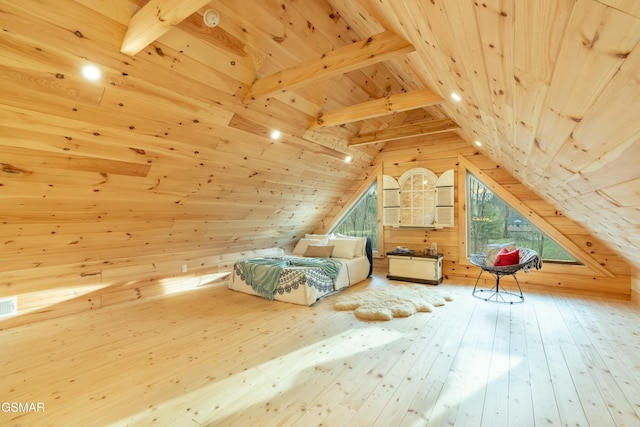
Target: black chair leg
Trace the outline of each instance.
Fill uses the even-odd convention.
[[[476,281],[472,294],[475,297],[490,302],[508,304],[521,303],[524,301],[524,297],[516,275],[515,274],[511,274],[514,278],[518,289],[518,293],[512,292],[500,287],[500,279],[503,275],[489,271],[488,272],[494,276],[496,280],[495,287],[488,289],[478,289],[477,286],[481,276],[485,270],[482,269]]]

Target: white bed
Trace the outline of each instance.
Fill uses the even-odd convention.
[[[348,238],[344,236],[336,237],[331,236],[325,239],[307,236],[298,243],[292,254],[268,258],[275,260],[290,261],[294,264],[297,259],[304,260],[315,259],[315,257],[305,257],[304,253],[313,253],[308,246],[334,246],[333,253],[338,256],[330,257],[339,263],[341,267],[334,282],[321,268],[313,267],[288,266],[282,269],[276,286],[271,297],[275,300],[309,306],[321,298],[359,282],[370,276],[372,263],[370,242],[369,238]],[[249,282],[245,276],[240,262],[235,262],[229,285],[230,289],[252,295],[264,297]],[[350,239],[354,242],[344,242]]]

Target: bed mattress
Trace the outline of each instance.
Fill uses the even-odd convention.
[[[369,259],[365,256],[349,259],[333,258],[341,263],[340,271],[335,282],[319,267],[304,267],[290,266],[283,269],[273,295],[274,300],[309,306],[321,298],[359,282],[367,278],[370,271]],[[230,289],[252,295],[261,296],[247,281],[240,267],[239,263],[235,263],[229,285]],[[305,258],[292,256],[288,258]]]

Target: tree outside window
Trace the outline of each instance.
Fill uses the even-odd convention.
[[[378,247],[378,232],[377,183],[374,182],[342,219],[330,232],[337,233],[355,237],[370,237],[373,251],[377,251]]]
[[[468,256],[481,252],[484,246],[489,243],[500,243],[515,242],[517,246],[530,248],[536,251],[544,261],[571,263],[579,263],[576,259],[552,239],[529,222],[515,210],[496,195],[472,174],[467,173],[467,244]]]

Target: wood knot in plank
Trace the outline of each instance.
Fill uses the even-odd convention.
[[[583,40],[583,44],[586,48],[591,49],[593,49],[596,43],[598,42],[600,35],[599,31],[596,31],[596,32],[593,37],[594,38],[588,39],[585,37]]]
[[[18,174],[30,174],[31,172],[6,163],[0,163],[0,170],[5,173],[17,175]]]
[[[102,273],[100,272],[84,272],[80,273],[81,278],[82,277],[86,277],[99,275]]]

